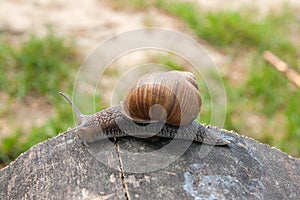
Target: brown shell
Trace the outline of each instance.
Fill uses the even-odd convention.
[[[146,74],[143,76],[130,87],[125,96],[124,100],[121,104],[124,114],[129,118],[137,122],[148,123],[158,121],[166,121],[168,124],[177,126],[190,124],[195,119],[196,119],[201,109],[202,103],[200,93],[199,93],[196,81],[192,73],[188,72],[171,71],[169,72],[157,72]]]

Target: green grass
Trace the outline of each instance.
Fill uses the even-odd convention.
[[[17,101],[26,105],[26,96],[39,96],[44,97],[44,101],[52,105],[55,110],[55,115],[47,121],[40,127],[32,127],[31,131],[27,132],[18,127],[18,123],[11,127],[10,135],[0,141],[0,165],[7,164],[32,146],[40,142],[56,135],[62,130],[64,130],[73,123],[73,117],[71,107],[58,95],[58,91],[62,90],[70,94],[75,74],[76,67],[80,66],[74,46],[62,38],[57,37],[53,33],[49,33],[47,36],[43,37],[32,36],[27,40],[19,45],[19,47],[14,47],[2,39],[0,42],[0,81],[1,93],[9,94],[10,100],[6,103],[4,111],[0,113],[0,117],[5,118],[12,112],[11,103]],[[47,116],[49,113],[45,113]]]
[[[263,136],[261,141],[268,143],[277,147],[288,153],[300,157],[300,119],[299,115],[300,111],[300,94],[298,89],[290,83],[288,81],[285,76],[284,76],[266,63],[260,58],[260,55],[254,55],[251,63],[249,63],[249,77],[245,85],[240,86],[244,88],[242,95],[245,95],[249,100],[249,108],[266,117],[266,123],[265,127],[266,131],[261,133]],[[274,128],[270,125],[275,115],[283,115],[285,122],[284,124],[282,120],[276,122],[283,127],[278,130],[278,126]],[[285,135],[279,139],[276,138],[276,135]],[[287,51],[284,55],[293,55]],[[294,56],[291,60],[297,60]],[[280,133],[283,129],[285,133]]]
[[[295,17],[287,5],[282,13],[270,14],[264,18],[257,17],[258,15],[252,10],[244,8],[243,13],[229,10],[216,12],[208,12],[202,9],[194,3],[190,2],[155,0],[145,2],[141,0],[123,0],[122,5],[130,5],[141,9],[145,9],[148,7],[155,6],[163,11],[168,13],[184,21],[194,32],[198,37],[204,39],[214,46],[225,48],[241,48],[246,49],[253,48],[261,51],[265,49],[271,49],[276,53],[284,54],[288,50],[289,55],[296,56],[296,49],[290,42],[286,36],[289,26],[294,22]],[[120,3],[120,1],[116,0],[115,3]]]
[[[187,2],[173,1],[153,0],[143,4],[141,0],[124,0],[121,4],[138,9],[145,10],[150,7],[154,7],[183,21],[200,39],[205,40],[214,47],[224,52],[234,60],[241,56],[245,56],[246,62],[242,64],[246,69],[245,80],[241,84],[237,85],[230,80],[229,75],[223,77],[224,82],[227,94],[227,113],[224,128],[231,130],[232,129],[240,133],[249,135],[261,141],[277,147],[292,155],[300,157],[300,95],[299,90],[289,83],[286,78],[263,60],[262,56],[263,50],[270,50],[279,56],[300,71],[297,56],[299,53],[299,47],[295,46],[291,40],[289,33],[293,31],[300,33],[298,26],[299,21],[293,10],[287,5],[283,5],[283,11],[275,14],[270,14],[264,17],[259,16],[255,10],[245,9],[241,12],[228,10],[215,12],[206,11],[202,9],[194,3]],[[206,122],[210,120],[210,109],[208,105],[201,115],[200,122]],[[256,117],[263,122],[262,127],[247,124],[251,115]],[[167,65],[179,67],[171,61],[166,58],[161,60]],[[203,95],[204,102],[209,102],[209,97],[205,92]],[[262,130],[257,134],[251,133],[260,128]],[[118,0],[114,3],[119,4]]]
[[[62,38],[58,38],[51,33],[45,37],[41,38],[33,36],[18,48],[14,48],[4,42],[1,43],[0,58],[0,68],[1,72],[5,72],[0,76],[1,89],[5,91],[11,95],[11,97],[21,99],[25,97],[30,92],[34,92],[49,97],[56,92],[66,84],[71,81],[65,79],[70,79],[69,73],[72,73],[72,63],[76,53],[73,50],[72,45],[68,44]]]
[[[71,118],[72,114],[70,110],[66,110],[61,107],[61,110],[57,109],[55,110],[58,112],[54,118],[50,119],[41,127],[32,127],[30,133],[26,133],[21,129],[14,130],[12,134],[6,137],[1,141],[0,146],[0,164],[7,164],[13,160],[23,152],[24,152],[34,145],[47,139],[55,136],[71,124],[69,123],[72,122],[73,118]],[[62,113],[62,109],[66,112]]]

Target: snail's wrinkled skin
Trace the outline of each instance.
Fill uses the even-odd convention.
[[[86,143],[91,143],[108,138],[120,137],[129,136],[142,136],[144,137],[155,136],[167,138],[174,138],[178,139],[191,140],[203,143],[210,145],[227,145],[231,142],[212,132],[206,127],[194,121],[189,125],[179,127],[170,125],[160,122],[145,124],[139,123],[135,123],[126,117],[122,112],[120,106],[114,106],[101,111],[96,113],[92,115],[81,115],[81,123],[76,129],[79,138]]]

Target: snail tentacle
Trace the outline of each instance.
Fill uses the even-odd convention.
[[[78,108],[71,100],[67,95],[62,92],[59,92],[59,96],[60,94],[72,107],[76,115],[78,121],[78,125],[82,124],[82,119],[84,115],[82,114]]]

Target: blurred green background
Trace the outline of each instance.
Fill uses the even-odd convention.
[[[245,7],[237,11],[231,10],[206,10],[194,2],[167,1],[157,0],[148,1],[134,0],[105,1],[105,9],[110,9],[112,13],[130,13],[134,16],[139,16],[143,13],[160,13],[177,22],[180,27],[184,27],[184,32],[225,57],[227,66],[225,71],[221,70],[227,96],[227,107],[226,120],[223,128],[234,131],[275,147],[295,157],[300,157],[300,89],[296,87],[264,60],[262,55],[265,50],[270,50],[278,55],[299,72],[300,48],[300,19],[297,10],[283,3],[279,12],[270,12],[262,15],[255,9]],[[88,52],[79,48],[76,42],[76,36],[57,35],[54,27],[43,36],[32,33],[28,36],[22,38],[17,44],[13,42],[17,37],[11,37],[10,31],[0,31],[0,131],[7,133],[0,135],[0,166],[5,166],[23,152],[34,145],[67,130],[67,128],[75,124],[70,106],[56,94],[59,90],[71,94],[76,73],[84,57]],[[150,61],[160,63],[177,70],[189,70],[187,64],[177,59],[173,54],[161,56],[153,56]],[[29,118],[36,110],[41,110],[41,116],[45,119],[40,122],[22,126],[22,117]],[[211,117],[211,109],[207,106],[202,112],[199,121],[205,124],[209,124]],[[210,102],[210,97],[203,82],[199,81],[200,88],[204,102]],[[143,19],[144,27],[155,26],[155,22],[152,18],[152,14],[148,14]],[[104,76],[118,76],[121,72],[111,68]],[[104,103],[99,106],[103,108],[108,105]],[[107,28],[114,27],[107,24]],[[103,93],[99,101],[102,102]]]

